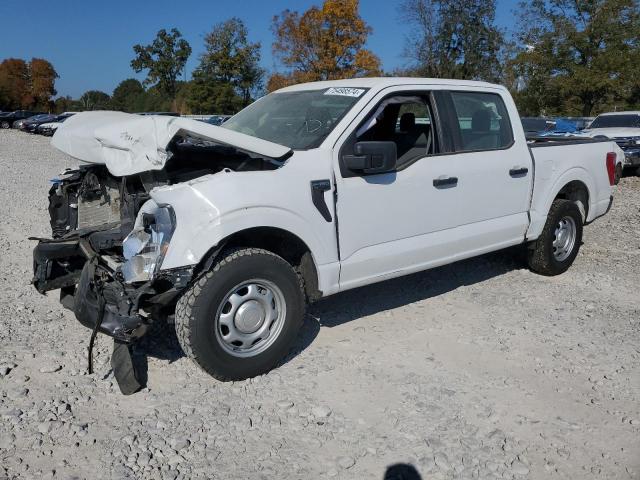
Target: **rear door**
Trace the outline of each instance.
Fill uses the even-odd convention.
[[[532,191],[533,167],[530,153],[523,136],[516,137],[509,118],[518,118],[514,107],[512,112],[507,110],[507,105],[512,106],[513,102],[506,102],[499,91],[458,90],[437,92],[438,111],[443,113],[443,128],[451,134],[456,159],[454,175],[458,178],[457,188],[460,202],[457,214],[457,250],[460,258],[522,242],[528,225],[528,212]]]

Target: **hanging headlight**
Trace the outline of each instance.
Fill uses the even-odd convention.
[[[133,229],[123,241],[123,253],[125,261],[120,269],[126,283],[142,282],[151,280],[159,270],[168,247],[173,232],[175,228],[175,218],[171,206],[158,207],[151,199],[141,209]]]

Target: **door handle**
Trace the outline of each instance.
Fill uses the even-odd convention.
[[[450,177],[442,176],[433,180],[433,186],[437,188],[451,188],[457,186],[458,181],[458,177]]]
[[[528,172],[528,168],[526,167],[514,167],[509,170],[510,177],[518,177],[525,176]]]

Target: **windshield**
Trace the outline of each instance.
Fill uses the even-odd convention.
[[[623,127],[640,128],[640,115],[631,114],[627,115],[621,114],[623,115],[602,115],[597,117],[590,126],[590,128],[602,128]]]
[[[339,88],[335,87],[321,90],[275,93],[267,95],[241,111],[221,125],[224,128],[243,133],[295,149],[302,150],[318,147],[339,121],[367,90],[362,88]]]

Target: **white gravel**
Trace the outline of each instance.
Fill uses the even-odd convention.
[[[86,349],[90,333],[59,305],[56,291],[42,297],[30,286],[32,241],[27,236],[49,236],[47,201],[48,179],[75,162],[50,148],[48,139],[13,131],[0,131],[0,340],[0,478],[242,478],[310,478],[381,479],[393,464],[411,464],[423,479],[474,478],[522,478],[609,479],[640,478],[640,178],[623,178],[611,213],[585,229],[584,246],[573,268],[561,277],[547,278],[528,272],[513,251],[498,253],[331,297],[312,307],[296,350],[281,367],[265,376],[242,382],[221,383],[207,377],[182,355],[174,340],[150,339],[148,388],[130,397],[121,396],[109,367],[111,340],[101,335],[96,347],[96,374],[86,375]]]

